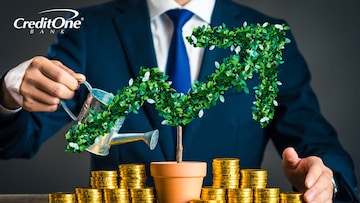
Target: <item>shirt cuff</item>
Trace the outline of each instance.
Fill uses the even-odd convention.
[[[4,80],[6,88],[7,88],[11,95],[17,103],[21,106],[22,106],[23,102],[23,98],[21,94],[19,92],[20,87],[23,80],[24,75],[26,71],[33,59],[30,59],[20,64],[14,68],[12,69],[5,75]]]
[[[16,108],[18,109],[11,110],[4,107],[0,104],[0,113],[4,115],[12,115],[18,112],[22,109],[22,107]]]

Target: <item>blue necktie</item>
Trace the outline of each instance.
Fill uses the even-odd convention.
[[[172,21],[174,26],[174,31],[172,37],[168,55],[168,59],[166,69],[166,71],[169,76],[169,80],[172,81],[172,87],[181,93],[186,93],[191,87],[191,78],[189,61],[186,50],[184,42],[182,35],[182,28],[185,23],[192,17],[193,13],[187,10],[181,9],[177,9],[173,10],[168,10],[166,13]]]

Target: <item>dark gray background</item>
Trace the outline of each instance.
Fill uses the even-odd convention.
[[[360,179],[360,156],[358,145],[360,144],[359,113],[360,82],[358,78],[360,71],[358,63],[360,51],[360,1],[356,0],[331,1],[325,0],[312,1],[308,0],[299,1],[289,0],[238,0],[238,2],[251,6],[272,16],[285,19],[291,26],[297,42],[309,65],[313,76],[312,84],[319,99],[322,111],[327,118],[335,127],[339,134],[339,139],[354,159],[357,178]],[[89,178],[89,159],[87,153],[77,154],[68,154],[64,152],[65,141],[63,137],[65,129],[43,145],[39,153],[32,160],[14,160],[0,161],[0,193],[47,193],[57,191],[72,191],[76,187],[87,186]],[[0,74],[19,63],[36,55],[44,55],[49,44],[53,42],[54,35],[49,33],[31,35],[25,31],[20,31],[13,28],[13,21],[19,17],[38,19],[38,11],[54,8],[75,8],[105,2],[105,0],[31,0],[1,0],[0,5]],[[269,170],[269,185],[279,187],[283,190],[289,190],[290,186],[285,179],[280,166],[281,162],[273,147],[271,142],[265,154],[264,163],[262,167]]]

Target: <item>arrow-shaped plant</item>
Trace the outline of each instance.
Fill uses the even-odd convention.
[[[286,38],[285,31],[291,29],[287,26],[278,24],[272,25],[268,23],[248,25],[244,23],[243,27],[229,29],[224,25],[214,27],[202,26],[194,29],[192,35],[186,38],[190,43],[197,47],[203,47],[211,50],[215,48],[228,48],[234,53],[220,62],[215,62],[215,72],[208,77],[206,82],[195,81],[191,89],[187,94],[181,94],[172,88],[167,76],[157,68],[140,68],[139,76],[129,80],[129,85],[118,91],[111,103],[100,112],[91,111],[85,122],[71,128],[66,135],[68,143],[65,151],[78,152],[83,151],[93,144],[96,137],[108,133],[118,119],[130,113],[137,113],[145,101],[154,105],[160,116],[164,118],[162,124],[177,127],[177,162],[182,162],[182,127],[190,123],[193,119],[204,116],[204,110],[216,105],[217,101],[224,102],[224,92],[234,87],[238,92],[250,93],[245,80],[251,79],[254,74],[258,75],[259,84],[254,88],[255,94],[252,118],[260,123],[261,127],[268,125],[273,118],[277,103],[276,99],[278,91],[278,86],[282,83],[277,79],[278,67],[282,62],[282,50],[290,40]]]

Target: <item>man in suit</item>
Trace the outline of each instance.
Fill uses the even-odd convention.
[[[173,25],[165,12],[171,9],[188,9],[194,14],[183,28],[184,35],[188,35],[195,26],[206,24],[214,26],[224,23],[229,27],[241,27],[243,23],[285,23],[264,15],[252,9],[237,4],[228,0],[176,0],[119,0],[100,5],[79,10],[84,20],[80,29],[70,29],[59,35],[55,43],[50,47],[47,57],[36,57],[21,64],[4,75],[1,82],[0,145],[0,158],[5,159],[17,157],[29,158],[35,154],[40,145],[70,121],[69,116],[59,106],[60,99],[66,99],[69,107],[75,112],[79,112],[87,93],[87,88],[79,87],[78,79],[87,79],[92,85],[113,93],[127,85],[130,78],[136,77],[140,66],[157,67],[165,71],[167,57]],[[359,202],[357,192],[352,160],[340,144],[335,131],[321,115],[316,97],[310,86],[310,74],[305,61],[299,52],[292,35],[288,31],[288,37],[293,41],[286,46],[283,57],[285,62],[280,68],[279,79],[282,83],[277,100],[279,104],[273,122],[263,130],[251,117],[251,110],[254,94],[241,94],[231,91],[225,93],[226,102],[207,110],[203,118],[195,120],[184,128],[184,160],[207,161],[210,168],[212,159],[216,157],[240,157],[242,168],[256,168],[260,166],[267,142],[271,139],[283,158],[282,168],[294,188],[305,193],[306,202],[331,202],[333,198],[350,202]],[[145,104],[137,115],[129,114],[121,130],[125,132],[144,131],[159,129],[160,133],[159,144],[153,151],[149,151],[141,141],[112,147],[108,156],[102,157],[91,155],[91,169],[116,169],[119,164],[140,162],[148,164],[152,161],[175,160],[175,146],[170,126],[161,125],[161,120],[153,106]],[[212,51],[194,48],[187,44],[192,79],[204,81],[206,76],[214,72],[214,61],[220,61],[230,54],[229,50],[216,49]],[[209,172],[204,181],[204,185],[211,185],[212,176]],[[252,86],[257,82],[251,80],[248,86]],[[338,190],[335,197],[334,189]]]

